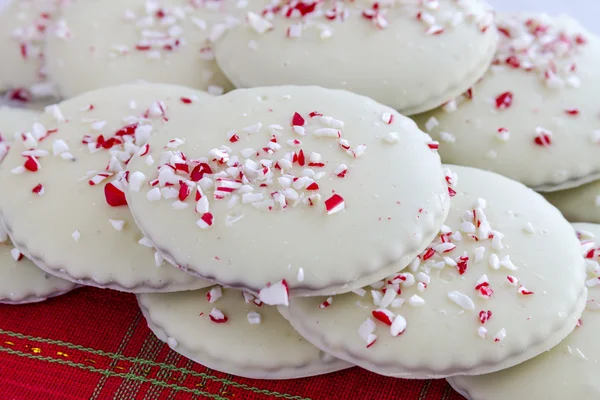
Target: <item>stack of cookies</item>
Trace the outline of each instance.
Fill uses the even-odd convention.
[[[311,0],[241,1],[128,0],[110,4],[89,0],[69,3],[35,0],[15,0],[0,13],[0,19],[17,25],[0,42],[6,53],[17,51],[3,67],[0,86],[11,103],[44,108],[42,112],[12,108],[0,109],[0,302],[14,304],[41,301],[84,285],[135,293],[150,330],[175,351],[207,367],[235,375],[259,379],[288,379],[319,375],[356,366],[387,376],[414,379],[447,378],[454,388],[469,399],[599,397],[600,386],[594,379],[600,352],[593,344],[600,298],[594,298],[600,270],[600,162],[595,149],[600,143],[600,118],[592,100],[600,81],[595,65],[600,56],[600,40],[570,18],[528,14],[496,14],[480,0],[350,1]],[[47,105],[48,97],[61,100]]]

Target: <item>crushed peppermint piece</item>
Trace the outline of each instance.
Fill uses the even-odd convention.
[[[214,303],[218,300],[223,296],[222,292],[222,288],[220,286],[216,286],[212,288],[206,294],[207,301],[210,303]]]
[[[225,323],[229,320],[228,319],[226,315],[220,310],[215,308],[213,308],[209,314],[209,317],[211,321],[218,324]]]
[[[118,231],[122,231],[124,227],[125,223],[125,221],[123,220],[117,220],[109,219],[109,221],[113,228]]]
[[[77,230],[75,230],[72,234],[72,238],[77,242],[78,242],[81,236],[80,232]]]
[[[251,324],[260,324],[261,322],[261,316],[258,312],[252,311],[247,314],[247,316],[248,322]]]
[[[475,310],[475,305],[471,298],[468,296],[464,294],[457,291],[452,291],[448,293],[448,298],[456,304],[458,305],[465,310],[471,311],[470,310]]]
[[[507,334],[505,328],[502,328],[494,337],[494,342],[499,342],[506,338]]]
[[[289,294],[287,282],[284,280],[271,284],[269,284],[264,288],[260,290],[259,295],[259,299],[264,303],[268,305],[280,305],[289,306]]]

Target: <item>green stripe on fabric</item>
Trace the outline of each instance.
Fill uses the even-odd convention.
[[[163,343],[155,338],[153,334],[148,333],[146,339],[143,341],[141,351],[137,356],[145,359],[149,359],[154,361],[162,349]],[[128,400],[135,397],[139,390],[143,382],[139,381],[123,381],[115,393],[114,400]],[[151,371],[151,367],[135,362],[128,372],[138,375],[147,377]]]
[[[117,354],[121,354],[131,339],[135,330],[139,323],[142,315],[138,313],[133,321],[130,325],[122,340],[117,349]],[[103,389],[109,377],[110,376],[104,375],[97,384],[89,400],[97,400]],[[110,364],[111,369],[115,367],[119,360],[113,359]]]
[[[254,393],[267,395],[289,400],[312,400],[309,398],[305,398],[300,396],[281,393],[258,388],[221,378],[216,377],[212,375],[174,366],[168,364],[156,362],[135,357],[129,357],[101,350],[94,349],[71,343],[58,340],[37,337],[9,331],[0,328],[0,334],[21,339],[25,339],[36,342],[63,346],[67,348],[81,351],[100,356],[104,356],[113,359],[127,361],[144,365],[155,366],[168,369],[179,372],[188,374],[193,377],[198,377],[215,382],[226,383],[233,387],[250,391]]]
[[[100,369],[89,365],[73,362],[69,360],[60,359],[56,359],[49,357],[26,353],[8,348],[0,347],[0,352],[2,352],[18,356],[61,365],[65,365],[101,374],[108,377],[114,377],[129,380],[135,380],[144,382],[148,382],[154,385],[180,392],[184,392],[201,395],[216,400],[229,400],[217,394],[213,394],[211,393],[167,383],[155,379],[143,377],[128,373],[118,373],[113,371]]]

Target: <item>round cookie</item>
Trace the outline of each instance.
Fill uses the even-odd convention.
[[[545,198],[558,208],[569,221],[576,222],[583,222],[600,223],[600,181],[595,181],[575,188],[548,193],[544,193]]]
[[[336,359],[320,351],[298,335],[284,318],[280,315],[275,307],[264,305],[256,298],[250,294],[233,289],[222,289],[219,285],[203,290],[164,294],[143,294],[138,296],[139,304],[150,328],[157,337],[183,356],[214,370],[254,379],[289,379],[320,375],[352,367],[351,365]]]
[[[0,303],[7,304],[21,304],[39,302],[65,293],[77,287],[74,283],[55,277],[42,271],[26,258],[16,249],[12,246],[5,231],[0,224]]]
[[[237,2],[232,0],[221,1],[153,0],[125,0],[119,1],[87,0],[74,3],[65,10],[48,38],[46,48],[48,74],[56,84],[61,95],[67,98],[94,89],[141,80],[182,85],[207,90],[215,95],[231,89],[231,85],[218,68],[213,56],[212,43],[236,19],[229,15],[238,11]]]
[[[344,89],[370,97],[407,115],[430,110],[463,93],[483,75],[489,66],[495,50],[497,37],[491,12],[483,2],[478,0],[455,1],[449,0],[415,2],[375,1],[338,2],[328,0],[315,2],[262,2],[264,9],[257,13],[249,12],[244,23],[227,32],[216,44],[215,52],[219,65],[236,87],[251,87],[275,85],[314,85],[336,89]]]
[[[493,66],[482,80],[458,99],[448,103],[443,107],[415,118],[418,124],[440,142],[440,153],[444,162],[490,170],[521,182],[539,191],[551,191],[575,186],[597,178],[600,173],[600,160],[596,151],[600,143],[600,125],[597,108],[593,100],[600,89],[600,77],[597,72],[597,65],[600,58],[600,38],[589,32],[573,19],[563,16],[552,18],[545,15],[533,16],[526,14],[499,14],[497,18],[500,42]]]
[[[570,225],[555,208],[546,202],[542,196],[520,184],[496,174],[470,168],[451,166],[458,179],[449,216],[436,239],[407,269],[363,290],[327,299],[320,297],[292,299],[289,307],[278,308],[300,334],[319,348],[337,357],[377,373],[397,377],[419,379],[439,378],[459,374],[472,375],[493,372],[522,362],[550,349],[566,337],[574,328],[586,303],[585,267],[578,241]]]
[[[28,133],[12,146],[0,169],[0,215],[15,246],[42,269],[56,276],[82,284],[133,292],[188,290],[204,287],[209,284],[166,264],[150,243],[136,227],[122,192],[125,166],[133,154],[145,149],[144,145],[150,135],[187,114],[195,115],[209,95],[191,89],[168,85],[150,84],[146,85],[127,85],[90,92],[57,105],[50,106]]]
[[[345,292],[372,282],[406,266],[435,236],[447,213],[449,201],[448,189],[436,151],[437,145],[410,120],[368,98],[347,92],[313,87],[282,86],[239,90],[212,99],[203,106],[185,129],[171,129],[151,139],[147,156],[134,157],[128,166],[130,177],[127,197],[138,226],[153,242],[166,259],[183,269],[215,282],[258,294],[269,305],[287,304],[288,290],[294,295],[328,294]],[[185,196],[183,203],[162,198],[161,192],[172,184]],[[149,155],[156,162],[147,163]]]
[[[45,74],[42,64],[44,57],[43,41],[61,2],[53,0],[8,0],[4,6],[0,6],[0,51],[3,56],[0,65],[0,93],[8,91],[7,98],[15,102],[29,102],[34,95],[41,97],[53,94],[51,85],[44,82]]]
[[[497,400],[526,398],[530,400],[563,399],[595,399],[600,397],[600,384],[597,378],[600,373],[600,350],[597,344],[597,333],[600,328],[600,291],[597,287],[600,273],[600,225],[590,224],[574,224],[575,229],[580,232],[580,237],[588,265],[588,277],[589,297],[586,308],[576,329],[565,340],[548,352],[542,354],[533,359],[512,368],[491,374],[476,376],[456,376],[448,379],[451,385],[464,396],[471,400]]]
[[[57,278],[45,273],[24,257],[12,245],[0,221],[0,303],[17,304],[36,302],[65,293],[76,287],[73,283]],[[0,163],[7,153],[9,147],[8,143],[14,136],[26,132],[33,123],[39,117],[38,113],[31,111],[1,107],[0,112]]]

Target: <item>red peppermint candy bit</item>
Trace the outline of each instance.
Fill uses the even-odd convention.
[[[463,275],[466,271],[468,267],[468,263],[469,257],[467,256],[462,256],[456,261],[457,263],[457,269],[460,275]]]
[[[394,314],[388,310],[386,309],[377,309],[372,311],[372,314],[374,318],[384,323],[390,327],[392,323],[394,318]]]
[[[136,50],[141,51],[147,51],[151,50],[151,46],[149,45],[147,45],[137,44],[135,47]]]
[[[209,318],[210,318],[212,322],[220,324],[223,323],[227,322],[228,320],[227,316],[217,309],[213,309],[209,314]]]
[[[191,193],[191,188],[183,181],[179,181],[180,186],[178,196],[179,200],[183,202],[184,201],[186,200]]]
[[[320,117],[324,115],[323,114],[318,112],[312,112],[310,113],[309,114],[310,118]]]
[[[366,348],[369,348],[374,345],[377,339],[377,336],[375,335],[370,335],[371,341],[367,344]]]
[[[567,109],[566,108],[565,113],[571,116],[576,116],[580,114],[580,113],[579,109],[575,108],[570,108],[572,109]]]
[[[518,290],[518,293],[524,295],[532,295],[535,293],[532,291],[528,290],[525,286],[521,285]]]
[[[534,139],[534,143],[539,146],[544,147],[549,147],[552,143],[551,134],[552,133],[543,129],[538,129],[537,135]]]
[[[505,92],[497,96],[495,100],[496,108],[501,110],[509,108],[512,104],[513,99],[513,95],[512,92]]]
[[[214,221],[214,217],[212,213],[204,213],[201,217],[200,219],[209,227],[212,226]]]
[[[478,290],[482,297],[488,299],[492,296],[494,292],[489,286],[489,284],[484,284],[486,285],[481,285]]]
[[[107,203],[112,207],[125,206],[127,205],[127,201],[124,192],[118,188],[111,182],[110,182],[105,185],[104,190],[105,198]]]
[[[38,184],[32,189],[32,193],[34,193],[40,195],[40,196],[44,194],[44,188],[42,184]]]
[[[322,303],[318,306],[319,308],[323,309],[328,307],[332,304],[333,298],[331,297],[329,297]]]
[[[435,150],[437,151],[439,147],[439,142],[435,141],[431,141],[427,143],[427,145],[431,150]]]
[[[575,37],[575,40],[576,44],[581,45],[585,44],[587,43],[587,39],[583,36],[581,34],[577,34]]]
[[[344,209],[345,207],[344,199],[339,195],[337,194],[333,194],[329,199],[325,200],[325,204],[326,210],[328,214],[333,214],[340,211]]]
[[[491,318],[492,314],[492,313],[490,310],[484,311],[483,310],[479,312],[479,319],[482,325],[483,325]]]
[[[511,38],[511,34],[509,30],[503,27],[497,27],[498,31],[506,37],[509,38]]]
[[[22,88],[19,88],[8,91],[6,96],[10,100],[16,102],[26,103],[31,101],[32,99],[32,94],[26,89]]]
[[[470,100],[473,99],[473,92],[472,88],[470,88],[465,92],[465,96]]]
[[[435,255],[435,252],[433,248],[428,248],[425,252],[422,257],[422,260],[425,261],[429,259]]]
[[[304,166],[305,164],[305,156],[303,150],[301,149],[298,154],[297,160],[300,166]]]
[[[205,163],[200,163],[194,167],[190,175],[190,179],[195,182],[197,182],[203,178],[205,174],[212,174],[213,172],[209,165]]]
[[[239,136],[237,134],[233,133],[229,138],[229,142],[234,143],[238,141],[239,140]]]
[[[192,102],[193,101],[189,98],[185,97],[181,97],[180,99],[183,104],[191,104]]]
[[[319,185],[315,182],[312,183],[306,187],[306,190],[309,191],[314,191],[319,190]]]
[[[24,164],[25,169],[29,171],[34,172],[38,171],[39,167],[39,163],[37,159],[35,157],[31,156],[26,156],[26,160]]]
[[[118,137],[127,136],[131,136],[135,135],[135,132],[138,126],[137,122],[136,124],[133,124],[127,125],[119,129],[115,134],[115,136],[120,136]]]
[[[516,69],[520,68],[521,64],[517,57],[513,56],[509,56],[506,60],[506,64]]]
[[[576,322],[576,327],[581,327],[582,323],[581,319],[578,319],[577,324]]]
[[[452,198],[453,197],[458,193],[453,189],[450,187],[448,187],[449,196]]]
[[[304,126],[305,122],[304,118],[298,113],[296,111],[292,119],[292,126]]]

